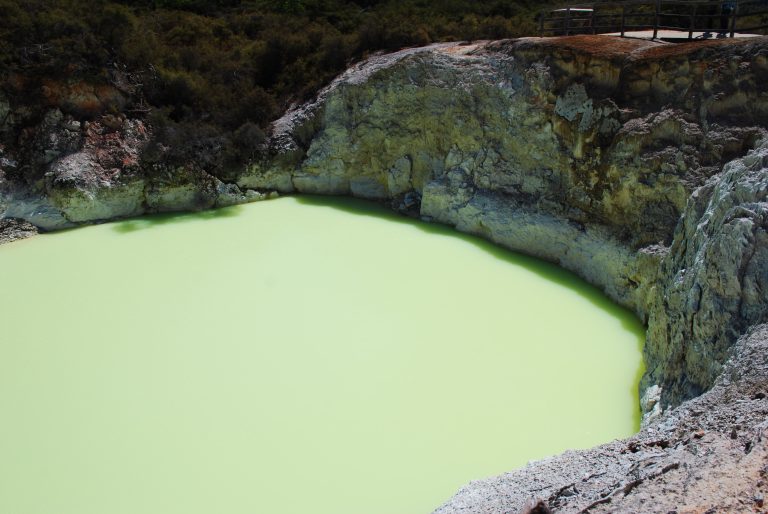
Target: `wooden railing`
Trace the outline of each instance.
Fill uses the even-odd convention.
[[[652,31],[655,40],[661,30],[671,30],[687,33],[688,39],[693,39],[695,34],[706,37],[733,37],[738,33],[768,34],[768,0],[742,0],[726,2],[717,0],[624,0],[616,2],[607,1],[576,5],[539,13],[540,36],[558,35],[618,33],[623,37],[627,32]]]

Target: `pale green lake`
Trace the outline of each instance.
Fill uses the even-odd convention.
[[[358,201],[285,198],[205,213],[155,217],[82,228],[0,246],[0,513],[18,514],[427,514],[469,481],[497,474],[568,448],[583,448],[633,434],[638,429],[637,384],[641,368],[642,325],[628,312],[613,305],[595,289],[565,271],[444,228],[404,219]]]

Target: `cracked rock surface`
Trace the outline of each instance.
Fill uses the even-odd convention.
[[[37,234],[38,230],[35,226],[28,222],[11,218],[0,219],[0,244],[11,242],[31,237]]]

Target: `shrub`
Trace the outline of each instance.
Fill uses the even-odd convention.
[[[176,162],[193,161],[220,174],[238,159],[252,159],[255,147],[249,143],[262,137],[266,126],[290,104],[309,98],[351,62],[371,52],[427,44],[431,41],[509,37],[534,32],[533,11],[544,6],[531,0],[31,0],[0,0],[0,90],[13,91],[14,101],[27,101],[33,114],[41,109],[39,91],[45,79],[101,83],[130,80],[132,115],[139,115],[151,107],[156,139],[148,155]]]

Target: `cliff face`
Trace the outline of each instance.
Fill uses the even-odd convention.
[[[673,393],[672,399],[691,397],[710,385],[720,372],[720,365],[727,358],[730,345],[751,326],[765,321],[768,313],[768,237],[766,233],[768,217],[768,140],[763,140],[746,157],[729,162],[721,173],[693,192],[683,213],[668,254],[662,262],[661,273],[652,293],[645,353],[650,366],[644,384],[656,381]]]
[[[45,229],[156,211],[199,209],[262,198],[270,192],[350,195],[388,202],[403,213],[447,224],[572,269],[649,323],[645,354],[648,370],[641,385],[646,422],[657,419],[634,440],[545,463],[498,480],[492,487],[508,496],[502,501],[477,484],[442,509],[446,512],[499,512],[522,507],[540,476],[557,485],[556,467],[581,472],[580,458],[594,467],[610,460],[613,476],[592,486],[560,484],[580,491],[546,499],[552,506],[608,505],[633,492],[630,471],[648,484],[681,467],[719,466],[718,462],[675,457],[656,474],[638,471],[642,458],[621,444],[652,445],[660,429],[666,442],[653,459],[667,458],[675,448],[690,448],[685,433],[699,424],[696,404],[722,412],[743,381],[756,390],[768,383],[761,365],[743,357],[767,339],[762,329],[747,337],[750,328],[768,321],[768,244],[766,206],[768,171],[768,39],[668,45],[603,37],[573,37],[471,44],[441,44],[372,58],[348,70],[309,104],[295,108],[278,120],[262,157],[227,184],[192,167],[177,169],[143,159],[152,130],[140,120],[106,115],[86,125],[54,108],[34,127],[19,128],[12,105],[0,98],[0,135],[21,134],[15,144],[0,150],[0,217],[21,218]],[[731,428],[722,416],[707,424],[720,442]],[[740,411],[739,430],[758,431],[758,417]],[[715,385],[715,389],[675,410],[669,409]],[[722,375],[722,365],[731,357],[730,373],[739,379]],[[733,453],[734,448],[724,443],[713,450]]]
[[[759,85],[768,79],[767,42],[671,46],[635,41],[585,37],[545,41],[529,40],[471,45],[440,45],[378,57],[349,70],[321,94],[317,101],[290,112],[276,123],[270,156],[238,179],[239,187],[319,194],[347,194],[392,202],[392,207],[478,234],[508,247],[558,263],[603,288],[612,299],[635,310],[650,325],[645,357],[649,367],[642,389],[659,384],[665,407],[700,393],[713,383],[732,343],[749,326],[765,319],[765,300],[761,287],[764,264],[753,256],[761,244],[760,211],[765,129],[768,124],[768,97]],[[746,160],[723,164],[753,151]]]

